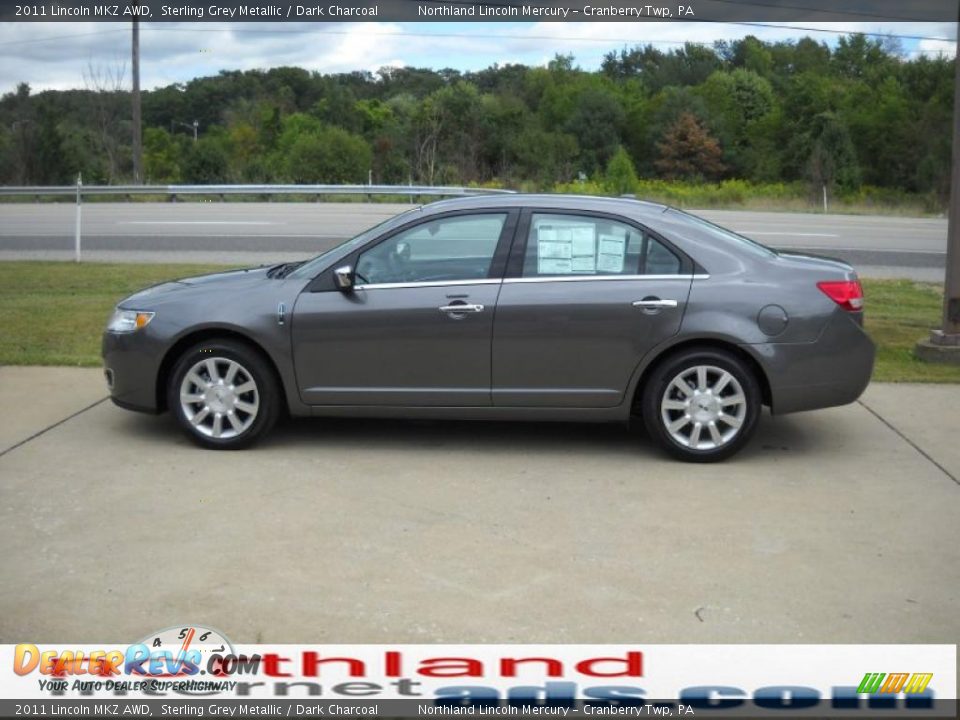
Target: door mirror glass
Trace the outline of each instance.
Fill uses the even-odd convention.
[[[355,274],[352,266],[347,265],[345,266],[339,267],[334,270],[334,278],[337,289],[345,292],[353,290]]]

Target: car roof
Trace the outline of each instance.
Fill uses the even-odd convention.
[[[435,213],[462,210],[496,208],[525,207],[553,210],[581,210],[618,213],[640,219],[653,217],[661,214],[668,209],[667,205],[624,197],[617,198],[598,196],[566,194],[543,194],[506,193],[502,194],[469,196],[441,200],[422,206],[423,213]]]

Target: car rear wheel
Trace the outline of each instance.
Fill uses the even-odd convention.
[[[168,405],[184,432],[194,441],[204,447],[214,449],[240,449],[248,446],[268,432],[275,423],[279,412],[279,389],[272,370],[260,354],[243,344],[227,340],[217,340],[193,346],[181,356],[170,375],[167,391]]]
[[[649,435],[673,457],[692,462],[711,462],[725,459],[739,451],[749,440],[755,430],[762,402],[760,387],[751,369],[737,356],[721,350],[695,349],[680,353],[655,368],[645,387],[641,403],[644,422]]]

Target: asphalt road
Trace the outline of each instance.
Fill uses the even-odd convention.
[[[106,260],[253,263],[296,259],[323,251],[411,206],[402,204],[300,203],[206,203],[100,203],[84,205],[82,225],[83,247],[90,259]],[[892,217],[705,210],[696,213],[775,248],[803,250],[838,257],[853,263],[864,276],[908,277],[919,280],[942,280],[945,263],[946,220]],[[64,259],[72,256],[75,208],[68,204],[0,204],[0,259]]]

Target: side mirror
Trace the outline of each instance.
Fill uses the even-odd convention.
[[[355,275],[353,268],[349,265],[337,267],[334,271],[334,278],[337,289],[344,292],[353,291]]]

